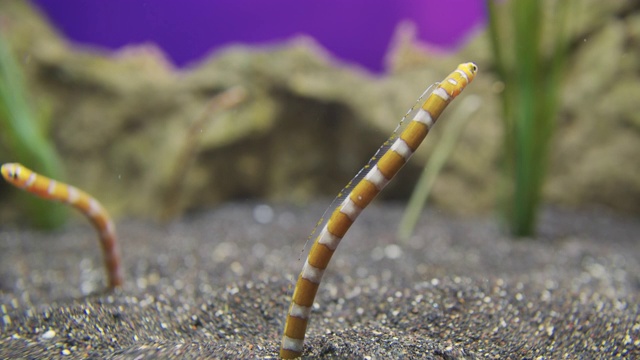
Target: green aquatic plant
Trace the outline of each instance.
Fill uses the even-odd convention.
[[[504,165],[505,179],[500,201],[502,215],[512,235],[517,236],[529,236],[535,233],[537,211],[546,174],[550,143],[558,111],[562,76],[566,63],[569,40],[568,20],[573,0],[551,1],[529,0],[503,1],[487,0],[489,20],[488,27],[497,76],[505,87],[501,93],[503,107],[504,143]]]
[[[32,112],[26,96],[26,92],[20,68],[14,58],[5,39],[0,34],[0,137],[2,144],[1,148],[9,154],[0,154],[1,160],[24,163],[44,174],[57,178],[61,178],[62,166],[53,146],[46,136],[42,121],[37,121]],[[62,205],[53,203],[22,194],[18,194],[20,201],[35,226],[48,229],[60,226],[66,219],[66,211]]]
[[[462,100],[457,108],[451,114],[450,119],[444,126],[441,138],[433,150],[428,162],[424,168],[412,194],[398,227],[397,234],[398,238],[402,240],[407,240],[412,235],[435,181],[449,158],[473,113],[479,109],[480,105],[480,99],[475,95],[471,95]]]

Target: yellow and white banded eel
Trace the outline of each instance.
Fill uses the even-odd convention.
[[[448,104],[474,79],[478,67],[472,63],[462,63],[440,83],[430,93],[416,114],[399,136],[395,132],[385,144],[390,144],[381,148],[379,158],[377,153],[363,170],[364,177],[357,176],[353,181],[355,185],[341,203],[337,206],[320,232],[310,250],[306,261],[298,278],[286,320],[281,346],[280,356],[286,360],[302,356],[305,333],[314,300],[324,272],[334,252],[345,234],[361,212],[395,175],[417,149]]]
[[[88,217],[98,232],[107,271],[109,289],[121,286],[123,282],[123,274],[120,253],[116,233],[115,226],[108,213],[98,201],[87,193],[73,186],[59,182],[39,174],[17,163],[5,163],[0,169],[5,180],[15,186],[45,199],[54,200],[66,203],[76,208]]]

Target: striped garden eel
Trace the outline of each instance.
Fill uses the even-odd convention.
[[[15,186],[42,198],[66,203],[76,208],[88,217],[98,232],[106,266],[108,278],[108,285],[110,289],[120,287],[123,283],[123,273],[119,248],[116,233],[115,226],[108,213],[98,201],[87,193],[73,186],[56,181],[39,174],[17,163],[5,163],[0,169],[5,180]]]
[[[280,356],[286,360],[302,356],[305,333],[313,303],[324,272],[334,252],[345,234],[361,212],[389,182],[417,149],[448,104],[473,80],[478,69],[474,63],[462,63],[429,93],[426,99],[413,118],[398,136],[396,130],[369,162],[334,201],[339,203],[320,232],[310,250],[297,282],[287,316],[281,345]],[[343,201],[341,197],[349,191]]]

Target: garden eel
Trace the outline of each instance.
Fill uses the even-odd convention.
[[[44,199],[60,201],[71,205],[88,217],[98,232],[108,276],[108,287],[112,289],[123,285],[123,273],[119,248],[114,224],[106,210],[98,201],[87,193],[73,186],[59,182],[39,174],[17,163],[5,163],[0,169],[3,177],[11,184]]]
[[[418,100],[418,104],[428,92],[428,96],[413,118],[398,136],[397,132],[404,121],[404,118],[391,136],[337,197],[326,212],[331,214],[312,246],[297,281],[287,316],[281,345],[280,356],[286,360],[302,356],[305,335],[313,303],[324,272],[334,252],[345,234],[361,212],[389,182],[417,149],[448,104],[473,80],[478,69],[474,63],[462,63],[429,93],[429,88]],[[334,202],[340,205],[333,208]],[[405,117],[412,113],[413,107]],[[322,218],[318,224],[322,223]]]

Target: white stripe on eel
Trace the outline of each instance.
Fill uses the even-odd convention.
[[[351,197],[347,197],[341,206],[340,212],[346,215],[353,221],[355,221],[363,209],[356,205],[350,198]]]
[[[299,305],[294,302],[293,302],[290,309],[289,314],[296,317],[303,319],[308,319],[310,315],[312,309],[311,307],[303,306]]]
[[[97,201],[92,198],[90,198],[88,202],[88,210],[87,212],[89,216],[93,218],[102,213],[103,211]]]
[[[319,244],[323,244],[324,245],[331,250],[335,250],[338,246],[342,238],[339,237],[333,234],[325,227],[322,231],[319,237],[318,242]]]
[[[294,339],[289,337],[285,335],[283,338],[282,348],[296,352],[301,353],[303,350],[303,346],[304,340],[302,339]]]
[[[433,92],[433,94],[439,97],[445,101],[449,101],[451,97],[450,96],[446,91],[446,90],[441,87],[437,87]]]
[[[457,69],[454,71],[457,73],[466,80],[467,84],[469,81],[469,79],[467,75],[464,71]]]
[[[411,156],[413,152],[409,147],[407,143],[401,138],[397,138],[393,145],[391,146],[391,150],[392,150],[401,156],[407,161]]]
[[[51,179],[47,188],[47,194],[51,196],[54,195],[54,192],[57,185],[57,183],[55,180]]]
[[[384,188],[389,181],[382,173],[379,169],[377,165],[376,165],[372,167],[372,169],[366,174],[367,175],[363,178],[370,182],[380,191]]]
[[[104,228],[101,232],[102,236],[106,238],[109,237],[115,236],[115,226],[112,220],[108,219]]]
[[[304,266],[303,267],[301,275],[302,278],[307,280],[315,284],[320,284],[324,271],[323,269],[320,269],[310,264],[307,259]]]
[[[29,177],[25,183],[24,188],[28,188],[32,186],[36,181],[37,174],[36,176],[35,172],[32,172]],[[18,174],[18,172],[15,173]]]
[[[79,192],[76,188],[72,186],[68,186],[67,189],[68,194],[67,195],[67,203],[74,205],[76,202],[79,198]]]
[[[433,117],[431,115],[428,111],[421,108],[416,115],[413,120],[422,123],[426,125],[429,130],[430,130],[434,123]]]

